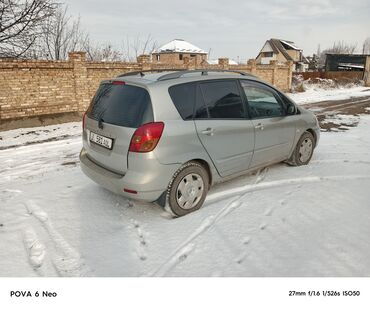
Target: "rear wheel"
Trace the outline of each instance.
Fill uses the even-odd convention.
[[[180,168],[175,174],[169,185],[167,193],[170,208],[173,213],[178,216],[182,216],[192,212],[200,208],[205,200],[208,191],[209,183],[209,177],[207,172],[203,167],[203,166],[195,162],[189,162]]]
[[[310,132],[305,132],[301,137],[298,142],[294,150],[292,155],[288,161],[288,164],[296,166],[304,165],[308,164],[312,157],[315,144],[315,140],[313,136]]]

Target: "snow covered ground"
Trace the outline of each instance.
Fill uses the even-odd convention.
[[[316,102],[331,100],[340,100],[370,96],[370,88],[368,87],[359,86],[350,88],[342,87],[344,88],[336,88],[324,90],[317,84],[314,84],[309,86],[305,92],[302,92],[290,94],[287,95],[290,97],[296,102],[302,105],[309,103]]]
[[[303,167],[289,167],[283,163],[267,168],[254,175],[245,176],[212,188],[203,208],[190,215],[175,219],[155,205],[129,201],[98,186],[83,175],[79,167],[78,156],[81,146],[80,123],[73,123],[31,129],[36,133],[26,134],[27,130],[0,132],[0,276],[370,276],[370,116],[361,116],[358,125],[345,132],[324,132],[310,164]],[[45,142],[36,143],[38,139]]]

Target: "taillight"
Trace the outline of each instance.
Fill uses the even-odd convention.
[[[137,191],[135,190],[133,190],[125,188],[124,187],[123,191],[129,193],[133,194],[137,194]]]
[[[129,146],[129,151],[134,152],[148,152],[153,151],[160,139],[163,132],[164,126],[164,122],[154,122],[152,123],[148,123],[136,129],[131,139],[130,148]]]
[[[86,111],[83,115],[82,124],[82,129],[84,130],[86,127],[86,116],[87,112]]]
[[[123,81],[112,81],[112,84],[115,85],[125,85],[125,82]]]

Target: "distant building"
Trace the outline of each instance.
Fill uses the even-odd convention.
[[[152,62],[155,63],[178,64],[184,64],[186,57],[192,62],[196,64],[201,64],[202,62],[207,60],[207,53],[202,49],[184,40],[180,39],[175,39],[162,46],[152,53]]]
[[[278,39],[271,39],[266,41],[260,52],[256,58],[256,64],[269,64],[273,60],[278,62],[276,63],[285,63],[289,61],[293,61],[294,65],[293,71],[303,72],[307,70],[308,66],[308,62],[303,55],[303,50],[297,47],[294,42]]]
[[[363,72],[363,79],[365,83],[365,86],[370,86],[370,54],[335,54],[327,53],[326,56],[325,67],[325,71],[359,71]]]
[[[370,57],[370,55],[356,54],[337,54],[327,53],[326,56],[325,67],[325,71],[364,71],[367,57]]]
[[[319,60],[316,54],[313,54],[313,56],[308,56],[306,57],[308,64],[308,71],[318,71],[319,69]]]

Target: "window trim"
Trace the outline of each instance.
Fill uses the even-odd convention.
[[[239,79],[241,88],[243,89],[243,91],[248,109],[250,119],[252,120],[257,119],[262,119],[287,117],[287,113],[285,105],[280,97],[279,93],[273,88],[270,86],[264,83],[258,81],[252,80],[243,79]],[[271,91],[277,102],[283,110],[283,114],[278,116],[255,117],[252,116],[251,110],[247,96],[243,88],[242,82],[248,83],[249,84],[253,86],[253,84],[262,89],[264,88],[267,90]]]
[[[292,116],[301,114],[299,110],[297,105],[289,98],[284,94],[280,92],[278,94],[283,104],[286,114],[286,116]],[[287,108],[288,108],[285,102],[286,99],[290,104],[294,105],[296,109],[296,113],[294,114],[288,114],[287,112]]]

